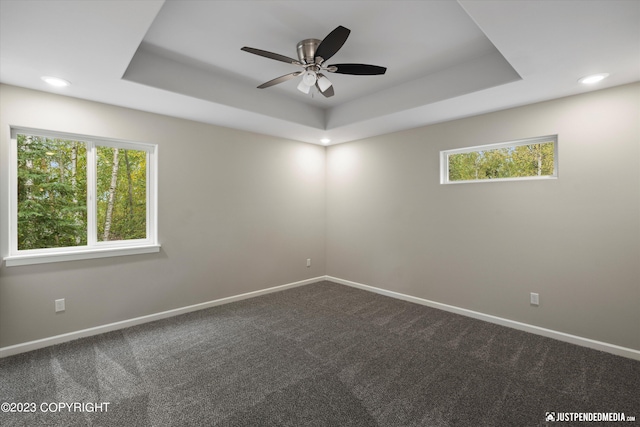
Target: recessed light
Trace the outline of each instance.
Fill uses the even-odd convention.
[[[580,83],[589,85],[592,84],[599,82],[609,76],[609,74],[607,73],[598,73],[600,74],[596,74],[583,77],[578,80]]]
[[[331,140],[327,138],[324,138],[319,141],[324,144],[325,144],[325,145],[330,143],[331,141]]]
[[[49,76],[42,76],[41,79],[50,85],[56,87],[63,87],[70,86],[71,83],[68,81],[57,77]]]

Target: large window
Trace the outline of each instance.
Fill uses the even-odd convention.
[[[156,157],[157,149],[155,145],[110,140],[74,135],[15,128],[12,132],[11,163],[11,188],[10,255],[5,259],[7,266],[26,264],[152,252],[158,252],[156,224]]]
[[[440,152],[441,183],[445,184],[454,183],[482,182],[503,180],[543,179],[556,178],[558,173],[557,136],[547,136],[509,142],[442,151]]]

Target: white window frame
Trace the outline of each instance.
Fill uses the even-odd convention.
[[[454,149],[440,151],[440,184],[455,184],[478,183],[516,181],[558,179],[558,135],[546,135],[548,136],[537,137],[505,142]],[[449,155],[491,150],[496,149],[543,143],[549,143],[554,142],[554,169],[551,175],[505,178],[466,180],[453,181],[449,180]]]
[[[9,255],[3,259],[7,267],[14,266],[109,257],[159,252],[160,248],[157,236],[157,164],[158,146],[154,144],[127,141],[21,127],[11,127],[10,157],[9,164],[9,231]],[[87,149],[87,246],[82,246],[19,250],[17,241],[18,229],[18,163],[17,138],[18,134],[85,142]],[[96,219],[96,146],[101,146],[142,151],[146,151],[146,239],[140,239],[113,241],[98,241]]]

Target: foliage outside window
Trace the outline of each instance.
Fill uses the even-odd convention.
[[[124,142],[37,131],[14,129],[12,133],[12,165],[10,255],[6,260],[8,265],[137,253],[157,252],[155,222],[155,145]],[[95,256],[68,257],[68,254],[93,252]],[[117,250],[123,248],[127,249],[126,254]]]
[[[18,134],[17,138],[18,166],[18,206],[17,215],[18,249],[22,250],[87,245],[87,237],[86,146],[83,142],[54,139]]]
[[[97,162],[96,176],[97,180],[97,241],[146,239],[146,152],[141,150],[122,149],[96,146]]]
[[[545,179],[557,177],[557,136],[547,136],[510,142],[442,151],[441,156],[441,183],[485,182],[489,181],[502,180]]]

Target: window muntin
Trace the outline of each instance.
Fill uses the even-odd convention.
[[[16,265],[158,251],[156,224],[157,164],[157,145],[120,141],[13,127],[10,166],[10,209],[9,256],[5,258],[7,266]]]
[[[558,163],[557,148],[557,135],[541,137],[496,144],[441,151],[440,156],[441,184],[517,180],[542,179],[557,178]]]

